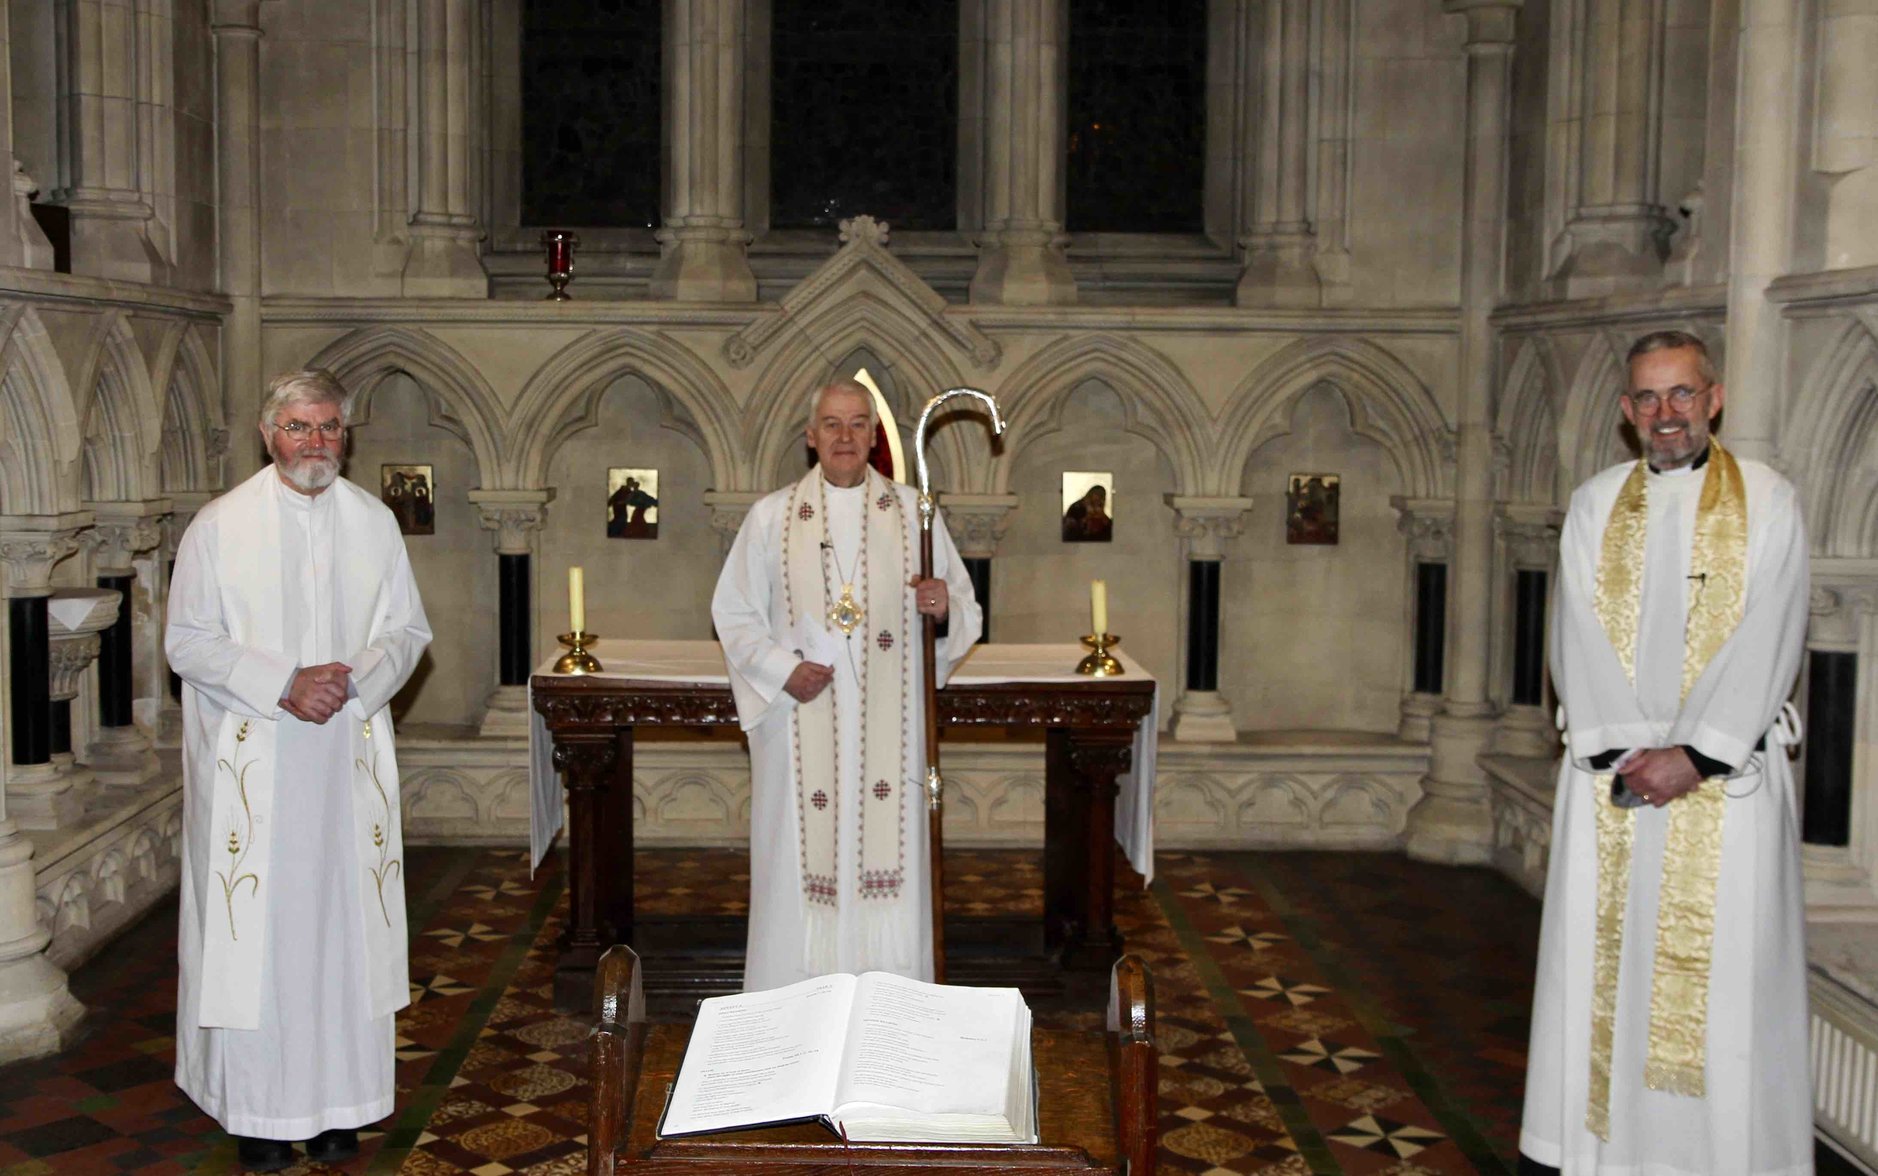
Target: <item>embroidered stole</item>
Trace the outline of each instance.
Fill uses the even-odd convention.
[[[844,646],[859,684],[853,704],[860,708],[860,762],[857,772],[841,764],[839,724],[844,701],[833,684],[812,701],[795,707],[790,718],[803,897],[807,909],[805,959],[813,973],[837,969],[837,914],[850,895],[839,894],[838,836],[840,805],[855,804],[859,844],[856,885],[863,942],[871,959],[910,955],[912,921],[898,915],[906,880],[905,751],[913,720],[909,702],[914,695],[910,587],[914,569],[908,536],[913,525],[900,497],[882,476],[868,468],[864,492],[862,540],[855,568],[854,599],[863,611],[858,625],[845,637],[828,619],[844,588],[826,531],[825,482],[819,469],[812,469],[792,490],[784,523],[781,554],[786,609],[791,627],[804,622],[828,627],[836,644]],[[845,771],[856,783],[845,796],[840,785]]]
[[[1726,797],[1722,787],[1710,782],[1670,804],[1660,889],[1644,1081],[1647,1088],[1696,1097],[1703,1097],[1709,976]],[[1745,486],[1737,461],[1712,440],[1694,525],[1690,567],[1703,577],[1688,592],[1681,688],[1683,698],[1739,623],[1743,610],[1748,523]],[[1598,860],[1590,1070],[1586,1128],[1608,1140],[1612,1048],[1636,811],[1608,803],[1613,774],[1602,774],[1595,780]],[[1595,611],[1633,686],[1648,524],[1646,463],[1640,459],[1621,489],[1604,531],[1596,582]]]

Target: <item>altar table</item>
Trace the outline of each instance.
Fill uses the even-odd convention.
[[[648,980],[702,996],[725,990],[724,973],[685,975],[657,969],[656,947],[640,941],[633,906],[632,752],[636,730],[737,725],[725,666],[716,641],[600,641],[590,650],[605,669],[595,675],[559,675],[547,661],[531,678],[531,862],[539,864],[561,827],[563,786],[570,820],[568,843],[569,915],[554,986],[557,1006],[584,1007],[599,955],[614,942],[634,943],[646,957]],[[1146,878],[1152,874],[1152,793],[1158,704],[1156,680],[1126,659],[1122,677],[1094,678],[1073,673],[1083,651],[1074,645],[983,645],[974,648],[938,694],[941,727],[997,727],[1043,731],[1046,745],[1043,944],[1061,968],[1103,973],[1120,953],[1120,937],[1113,924],[1114,869],[1110,840],[1119,841],[1131,865]],[[707,920],[686,920],[692,930]]]

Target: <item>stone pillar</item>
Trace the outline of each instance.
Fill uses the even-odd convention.
[[[122,613],[124,596],[120,592],[97,589],[57,589],[47,603],[50,640],[50,666],[48,693],[51,703],[50,761],[60,776],[55,787],[42,794],[17,793],[10,815],[25,829],[51,829],[71,826],[79,821],[95,775],[88,768],[78,764],[73,754],[71,703],[80,694],[84,671],[98,657],[101,646],[100,633],[110,628]]]
[[[1491,312],[1501,289],[1510,98],[1510,70],[1518,0],[1443,0],[1446,11],[1466,14],[1468,67],[1465,182],[1463,207],[1459,424],[1447,683],[1442,710],[1432,721],[1430,774],[1423,781],[1424,797],[1409,814],[1407,851],[1412,858],[1450,863],[1489,863],[1493,833],[1487,776],[1477,762],[1495,727],[1488,692],[1492,574],[1492,407],[1496,370]]]
[[[164,645],[168,606],[168,592],[173,582],[176,554],[182,538],[198,511],[213,496],[206,492],[179,492],[172,497],[172,510],[163,522],[163,541],[156,557],[163,588],[161,604],[156,609],[157,630],[153,644],[161,671],[154,727],[154,741],[157,748],[180,748],[182,739],[181,680],[169,667]]]
[[[1010,515],[1019,502],[1016,495],[944,494],[940,496],[941,516],[970,574],[983,615],[983,631],[979,640],[983,643],[991,641],[992,621],[992,560],[1009,524]]]
[[[1589,297],[1654,285],[1661,276],[1669,238],[1675,226],[1660,202],[1656,172],[1660,136],[1659,111],[1666,27],[1662,3],[1651,0],[1588,0],[1584,7],[1584,30],[1576,80],[1583,100],[1576,161],[1576,195],[1567,228],[1567,252],[1559,271],[1567,298]]]
[[[1552,706],[1547,706],[1546,669],[1547,612],[1552,572],[1555,566],[1562,512],[1546,505],[1508,504],[1497,519],[1509,605],[1501,627],[1510,647],[1500,662],[1511,670],[1504,708],[1494,735],[1494,750],[1497,754],[1549,758],[1557,753],[1559,744]]]
[[[236,441],[230,448],[228,467],[230,486],[256,471],[261,463],[261,451],[251,430],[257,419],[263,388],[260,323],[259,126],[259,0],[212,0],[211,27],[215,44],[217,121],[216,125],[218,281],[232,305],[222,329],[223,418]]]
[[[157,549],[162,537],[161,519],[168,511],[168,500],[153,500],[145,503],[105,502],[92,504],[97,522],[83,538],[92,551],[97,587],[123,595],[114,625],[102,633],[98,679],[98,730],[88,749],[88,761],[96,780],[111,786],[136,787],[156,777],[158,768],[151,735],[136,723],[133,714],[133,595],[137,576],[133,561],[141,553]]]
[[[530,719],[527,704],[527,685],[536,660],[533,647],[532,554],[536,537],[547,520],[547,505],[555,498],[553,489],[534,490],[471,490],[467,496],[480,512],[482,528],[491,532],[499,566],[498,651],[498,683],[488,698],[479,733],[485,737],[527,737]]]
[[[1316,306],[1320,300],[1319,279],[1313,263],[1314,237],[1308,215],[1309,89],[1314,65],[1311,44],[1311,6],[1309,0],[1268,0],[1241,6],[1240,56],[1246,67],[1241,85],[1257,97],[1256,117],[1244,120],[1240,131],[1247,139],[1240,153],[1245,232],[1239,242],[1246,258],[1235,297],[1239,306]]]
[[[66,185],[53,196],[70,210],[72,271],[117,280],[157,284],[168,280],[171,266],[149,234],[155,210],[146,187],[145,166],[139,157],[139,74],[142,66],[135,5],[129,0],[71,0],[61,7],[60,45],[64,55],[63,88],[60,99]]]
[[[476,0],[412,0],[416,14],[417,160],[414,188],[416,200],[403,276],[403,293],[409,297],[487,298],[488,283],[477,245],[484,235],[477,216],[478,184],[475,87],[479,38]]]
[[[7,688],[11,694],[9,759],[0,793],[0,1063],[57,1052],[84,1012],[68,991],[66,977],[43,953],[52,936],[37,922],[33,846],[9,815],[10,797],[34,772],[21,770],[21,752],[30,758],[48,752],[22,743],[46,742],[49,715],[45,708],[47,677],[32,678],[21,671],[23,659],[46,669],[49,657],[43,624],[52,566],[78,549],[77,530],[90,521],[84,515],[29,518],[13,517],[0,521],[0,562],[9,609]],[[28,694],[27,708],[37,707],[38,721],[26,723],[28,731],[22,729],[21,692]],[[36,633],[23,631],[15,619],[35,615],[42,624]],[[38,648],[21,651],[22,639]]]
[[[31,213],[30,196],[38,187],[13,156],[13,137],[12,103],[9,98],[0,108],[0,176],[6,177],[7,189],[0,189],[0,265],[45,269],[53,269],[53,249]],[[10,46],[9,5],[0,5],[0,95],[12,95]]]
[[[1454,509],[1452,501],[1392,497],[1392,506],[1398,513],[1398,528],[1407,539],[1407,578],[1410,606],[1405,621],[1411,632],[1411,652],[1398,735],[1405,741],[1425,743],[1431,738],[1432,718],[1440,709],[1446,674],[1448,596],[1447,585],[1449,562],[1452,558]]]
[[[727,554],[751,506],[763,496],[762,492],[712,490],[704,492],[703,499],[711,511],[711,528],[718,538],[721,551]]]
[[[979,240],[979,265],[969,287],[973,304],[1034,305],[1067,304],[1076,301],[1075,283],[1064,254],[1062,217],[1065,167],[1067,0],[1006,0],[986,7],[986,90],[983,177],[985,230]]]
[[[1785,386],[1785,325],[1780,306],[1767,298],[1767,286],[1790,269],[1795,218],[1798,107],[1811,83],[1802,81],[1797,72],[1805,6],[1800,0],[1740,0],[1741,21],[1735,138],[1736,150],[1730,233],[1726,327],[1727,446],[1740,457],[1773,459]]]
[[[1878,653],[1878,582],[1869,573],[1837,576],[1829,566],[1816,565],[1804,674],[1806,731],[1803,747],[1802,856],[1808,920],[1878,920],[1878,838],[1870,827],[1876,814],[1869,790],[1855,778],[1861,734],[1868,747],[1873,733],[1859,731],[1861,681],[1873,679],[1873,659]]]
[[[664,250],[650,281],[651,297],[684,301],[750,302],[756,299],[756,281],[747,259],[743,211],[744,159],[743,125],[747,6],[743,0],[663,0],[667,161],[663,226],[656,236]]]
[[[13,795],[10,807],[17,828],[22,810],[29,814],[26,827],[51,824],[55,814],[75,815],[79,800],[65,797],[72,780],[51,761],[52,719],[50,697],[50,623],[48,606],[51,568],[80,549],[79,532],[91,522],[88,514],[0,518],[0,564],[4,564],[8,602],[8,764],[6,788]]]
[[[1184,688],[1173,704],[1172,738],[1182,742],[1233,742],[1236,738],[1229,700],[1218,690],[1221,574],[1227,544],[1241,534],[1252,499],[1236,497],[1196,497],[1168,494],[1163,499],[1176,514],[1175,532],[1184,540],[1187,551],[1188,588],[1186,650]]]

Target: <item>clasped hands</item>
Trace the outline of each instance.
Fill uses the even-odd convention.
[[[1681,746],[1642,750],[1624,762],[1619,770],[1628,789],[1652,806],[1660,808],[1674,800],[1695,790],[1702,782],[1702,776]]]
[[[350,667],[340,661],[298,669],[281,701],[282,707],[295,717],[310,723],[324,724],[344,706],[350,694]]]
[[[783,690],[802,703],[810,702],[829,686],[833,679],[833,667],[804,660],[795,667],[783,685]],[[942,620],[946,617],[949,607],[949,593],[944,579],[913,576],[908,583],[913,591],[917,612]]]

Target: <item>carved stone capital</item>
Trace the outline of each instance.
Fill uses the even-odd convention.
[[[157,549],[163,540],[162,520],[170,511],[170,501],[164,499],[145,502],[103,502],[86,504],[94,516],[94,526],[81,537],[84,543],[93,553],[94,569],[98,575],[127,575],[132,573],[134,560],[140,554]]]
[[[1165,503],[1176,512],[1175,533],[1188,542],[1189,559],[1215,562],[1222,559],[1228,542],[1243,533],[1246,515],[1253,504],[1253,499],[1246,497],[1199,497],[1164,494]]]
[[[1449,499],[1415,499],[1402,496],[1393,496],[1390,503],[1398,513],[1398,530],[1408,538],[1410,557],[1417,562],[1445,562],[1451,558],[1453,546],[1454,503]]]
[[[961,555],[968,558],[992,558],[1008,528],[1011,514],[1018,504],[1017,495],[946,494],[940,497],[940,508],[943,513],[945,524]]]
[[[6,595],[10,597],[30,597],[49,595],[52,567],[80,550],[80,532],[92,522],[88,511],[55,516],[13,516],[0,520],[0,567],[4,568]]]
[[[1856,651],[1859,646],[1859,630],[1864,617],[1878,616],[1878,583],[1836,582],[1819,583],[1817,576],[1810,592],[1810,619],[1807,640],[1808,648],[1823,651]]]
[[[731,491],[706,491],[703,497],[711,512],[711,528],[718,536],[722,547],[727,550],[738,532],[751,506],[763,496],[761,492]]]
[[[554,489],[534,490],[470,490],[467,496],[478,509],[481,529],[493,532],[494,549],[499,554],[529,554],[532,549],[532,535],[545,525],[548,505],[554,498]]]
[[[101,643],[97,632],[80,633],[54,633],[50,639],[49,696],[53,702],[75,699],[80,686],[82,672],[98,655]]]
[[[1564,513],[1548,506],[1528,506],[1509,504],[1502,507],[1495,520],[1511,567],[1515,569],[1536,570],[1549,570],[1555,561]]]

